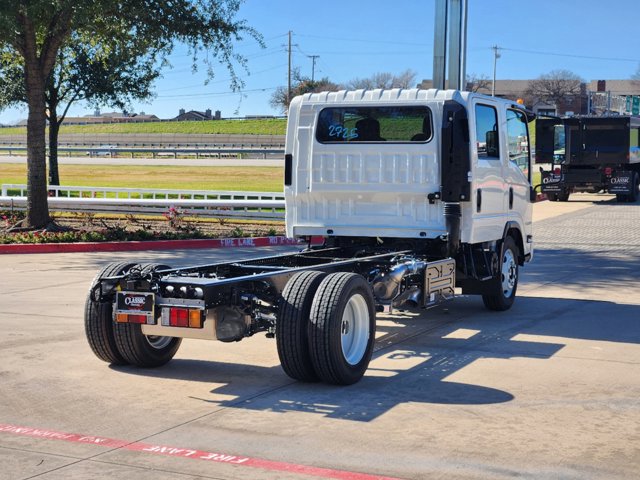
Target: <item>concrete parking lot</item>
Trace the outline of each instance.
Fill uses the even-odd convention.
[[[259,335],[236,344],[186,340],[172,363],[155,370],[108,366],[93,355],[84,337],[83,308],[89,282],[101,264],[120,259],[165,262],[174,265],[209,262],[250,255],[266,255],[292,248],[199,251],[21,255],[0,255],[0,479],[71,479],[102,478],[159,479],[296,479],[329,478],[360,480],[377,478],[430,479],[524,478],[539,479],[635,479],[640,471],[640,205],[614,203],[611,196],[577,195],[568,203],[541,202],[535,206],[535,259],[523,269],[516,303],[510,311],[496,314],[486,311],[478,297],[465,297],[427,312],[379,317],[376,353],[364,380],[351,387],[295,383],[280,370],[274,341]]]

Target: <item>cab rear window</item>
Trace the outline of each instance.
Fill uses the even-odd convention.
[[[360,143],[381,142],[404,143],[424,143],[430,141],[432,137],[432,118],[430,108],[423,106],[399,106],[395,107],[363,107],[325,108],[320,112],[316,131],[316,139],[321,143]]]

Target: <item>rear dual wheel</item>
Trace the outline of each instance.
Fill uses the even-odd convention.
[[[150,368],[162,366],[171,360],[176,353],[183,339],[175,337],[143,335],[142,324],[118,323],[114,325],[114,334],[117,347],[123,358],[130,364],[140,367]],[[157,270],[161,270],[170,269],[171,267],[160,264],[143,264],[139,266],[143,277]]]
[[[102,295],[108,292],[99,292],[100,279],[105,277],[120,276],[136,264],[123,262],[109,263],[99,271],[92,282],[89,293],[86,300],[84,316],[85,334],[91,349],[98,358],[108,363],[116,365],[123,365],[128,363],[127,359],[120,353],[115,340],[113,316],[113,299]]]
[[[282,294],[282,298],[277,319],[276,332],[276,340],[278,353],[282,368],[288,376],[296,380],[307,382],[313,382],[319,380],[312,363],[309,348],[309,340],[308,336],[310,312],[315,293],[326,274],[318,271],[304,271],[296,274],[288,281]]]
[[[173,358],[179,347],[181,342],[180,338],[144,335],[140,324],[115,324],[113,318],[113,292],[98,292],[100,278],[122,275],[136,266],[141,269],[141,274],[145,275],[156,269],[170,268],[159,264],[138,265],[131,263],[118,262],[109,264],[99,271],[93,281],[86,301],[84,318],[85,326],[85,332],[89,345],[96,356],[105,362],[115,365],[123,365],[130,364],[142,367],[155,367],[163,365]]]
[[[367,282],[362,276],[352,273],[337,273],[326,275],[319,272],[304,272],[291,278],[285,289],[276,331],[279,355],[285,372],[294,379],[305,381],[321,380],[327,383],[338,385],[350,385],[360,380],[366,371],[372,355],[375,338],[375,312],[373,295]]]

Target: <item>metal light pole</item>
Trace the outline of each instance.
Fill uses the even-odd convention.
[[[439,89],[464,89],[466,81],[466,50],[467,44],[466,40],[467,26],[467,0],[436,0],[435,18],[434,41],[433,87]]]

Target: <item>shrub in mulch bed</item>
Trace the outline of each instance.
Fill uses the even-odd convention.
[[[52,243],[97,242],[122,241],[176,240],[211,238],[207,235],[197,231],[181,232],[153,232],[146,230],[126,231],[122,229],[104,229],[106,230],[86,231],[77,231],[77,230],[58,232],[36,231],[0,233],[0,244],[29,244]]]

